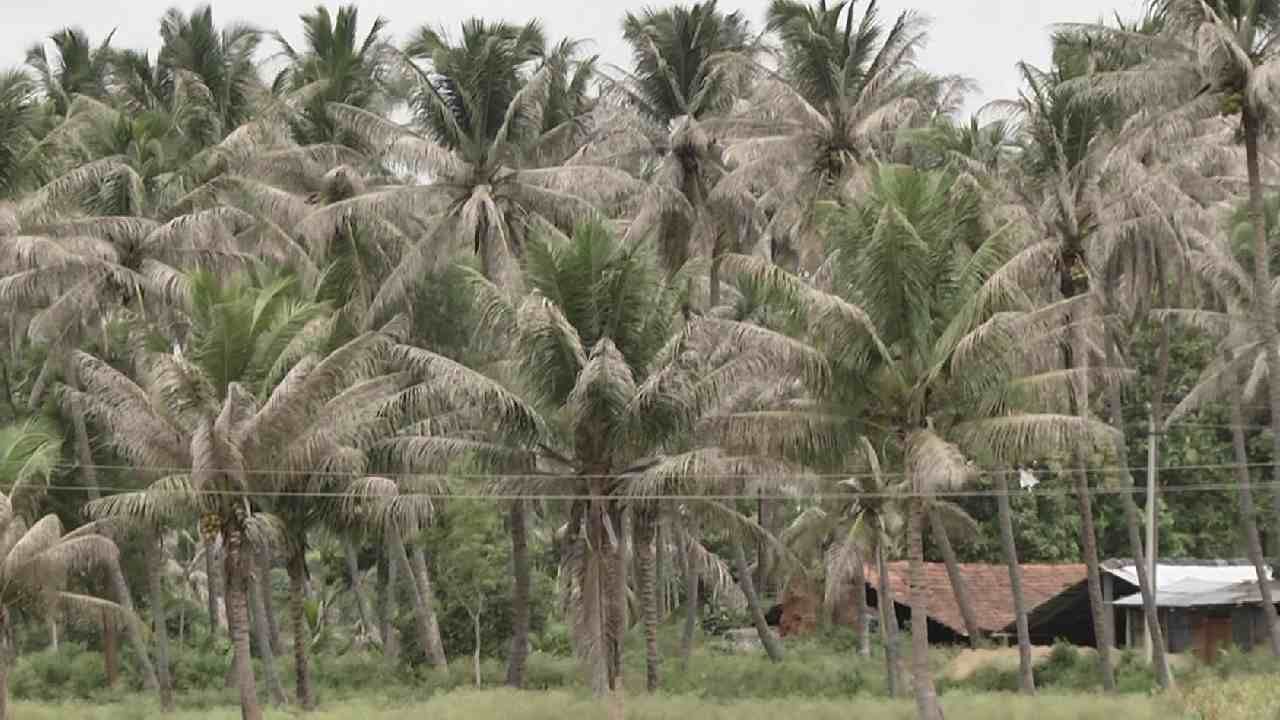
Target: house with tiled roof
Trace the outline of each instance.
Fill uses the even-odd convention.
[[[1016,621],[1007,565],[962,563],[959,569],[965,580],[979,628],[985,635],[998,635]],[[967,642],[968,634],[945,565],[941,563],[925,563],[924,582],[930,641],[936,643]],[[1084,564],[1023,564],[1023,599],[1029,610],[1043,605],[1083,580],[1086,573]],[[910,619],[912,597],[909,562],[889,562],[887,569],[897,617],[902,624]],[[865,569],[869,608],[879,608],[879,576],[872,565]]]

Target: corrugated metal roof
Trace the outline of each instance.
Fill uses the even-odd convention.
[[[1157,595],[1163,594],[1177,584],[1187,580],[1201,581],[1220,586],[1256,580],[1256,572],[1253,566],[1246,561],[1176,561],[1174,562],[1159,562],[1156,567]],[[1130,560],[1108,562],[1103,566],[1104,571],[1134,586],[1139,584],[1134,566]]]
[[[1191,578],[1184,579],[1158,591],[1156,599],[1158,607],[1177,608],[1246,605],[1261,603],[1261,598],[1256,579],[1242,582],[1230,583],[1219,583]],[[1122,607],[1142,607],[1141,593],[1136,593],[1115,601],[1114,605]],[[1273,595],[1273,601],[1280,596],[1280,585],[1273,580],[1270,584]]]

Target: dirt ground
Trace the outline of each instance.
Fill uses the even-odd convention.
[[[1005,670],[1017,670],[1019,663],[1018,647],[974,649],[962,651],[947,664],[943,671],[945,677],[954,681],[960,681],[968,678],[981,668],[993,666]],[[1032,646],[1033,666],[1045,662],[1053,648],[1045,646]],[[1092,651],[1086,648],[1081,651]]]

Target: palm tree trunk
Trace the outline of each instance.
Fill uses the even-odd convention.
[[[1074,483],[1081,516],[1081,549],[1087,570],[1087,585],[1097,649],[1097,655],[1104,691],[1115,692],[1115,680],[1111,654],[1113,642],[1110,609],[1105,606],[1103,599],[1096,536],[1088,478],[1083,469],[1085,464],[1084,454],[1077,448],[1072,455]],[[1069,248],[1062,251],[1058,264],[1060,291],[1064,300],[1069,300],[1077,296],[1076,278],[1073,274],[1077,264],[1083,262],[1082,241],[1078,238],[1067,238],[1062,242]],[[1063,326],[1068,338],[1063,347],[1063,369],[1069,371],[1088,364],[1086,355],[1083,362],[1077,362],[1075,340],[1074,320],[1070,313],[1063,317]],[[1070,413],[1076,416],[1087,417],[1089,392],[1086,388],[1074,388],[1069,395]],[[1081,341],[1080,348],[1087,346]]]
[[[867,623],[867,593],[864,561],[861,553],[856,553],[852,575],[854,602],[854,630],[857,638],[858,654],[864,658],[870,656],[870,635]]]
[[[389,529],[384,535],[384,539],[379,554],[377,569],[378,573],[379,609],[379,634],[382,638],[384,654],[390,654],[395,650],[393,620],[395,611],[397,582],[396,578],[399,565],[396,554],[393,550],[394,543]]]
[[[1147,563],[1147,550],[1143,546],[1141,526],[1138,509],[1132,493],[1122,491],[1120,499],[1124,510],[1131,551],[1135,559],[1135,568],[1143,604],[1144,616],[1152,647],[1152,660],[1157,681],[1164,690],[1172,689],[1174,681],[1167,660],[1165,640],[1159,623],[1157,607]],[[1115,451],[1121,465],[1125,465],[1128,454],[1123,421],[1120,386],[1114,382],[1108,384],[1106,391],[1111,425],[1116,429]],[[1108,340],[1106,346],[1108,366],[1116,367],[1116,353],[1114,343]],[[1128,471],[1124,469],[1123,474],[1131,488],[1134,480]],[[1153,496],[1147,499],[1149,503],[1156,502]]]
[[[304,587],[306,572],[304,551],[300,542],[288,560],[287,568],[290,589],[289,598],[295,666],[296,696],[303,711],[310,711],[316,706],[311,685],[308,651],[310,633],[305,614],[304,600],[305,596]]]
[[[411,575],[417,588],[422,604],[428,635],[429,644],[425,648],[429,662],[437,669],[447,669],[447,659],[440,632],[435,608],[436,602],[424,551],[419,543],[414,542],[410,556],[412,562]],[[419,528],[415,519],[410,526],[410,534],[417,536]]]
[[[627,609],[626,594],[627,582],[625,548],[625,520],[623,508],[615,501],[609,501],[606,507],[606,520],[612,533],[605,532],[608,551],[605,560],[605,634],[608,653],[608,676],[610,691],[616,691],[621,688],[622,676],[622,648],[627,622]]]
[[[147,539],[147,570],[149,585],[149,596],[154,626],[153,633],[156,645],[156,662],[161,708],[163,712],[170,712],[173,708],[172,680],[170,676],[167,620],[163,589],[163,571],[164,563],[161,535],[153,532]]]
[[[1229,392],[1231,399],[1231,425],[1236,477],[1239,495],[1240,517],[1250,561],[1255,566],[1264,618],[1267,625],[1271,650],[1274,656],[1280,657],[1280,619],[1277,614],[1269,580],[1269,567],[1265,560],[1257,524],[1257,513],[1252,492],[1244,430],[1244,420],[1239,393],[1233,389]]]
[[[898,659],[898,643],[897,639],[898,627],[894,597],[886,560],[884,556],[884,538],[879,538],[876,543],[875,553],[879,578],[879,590],[877,596],[877,602],[880,616],[881,634],[886,664],[887,693],[891,698],[896,696],[899,684]]]
[[[115,687],[118,682],[119,674],[119,666],[118,643],[115,620],[111,612],[104,609],[102,613],[102,636],[105,682],[108,687]]]
[[[225,564],[226,598],[229,628],[233,647],[234,671],[239,692],[243,720],[262,720],[263,714],[259,704],[251,660],[247,595],[248,585],[248,555],[242,551],[242,536],[239,528],[228,524],[225,533]]]
[[[251,620],[254,640],[258,649],[258,654],[262,662],[265,683],[273,705],[287,705],[287,699],[275,665],[274,648],[271,643],[267,620],[267,614],[263,598],[263,594],[258,577],[263,571],[261,567],[256,567],[247,579],[247,598],[252,614]],[[252,553],[246,553],[246,562],[253,563]]]
[[[758,592],[765,597],[769,596],[768,580],[769,576],[768,559],[768,547],[765,537],[761,536],[756,538],[756,587]],[[757,507],[757,524],[767,532],[769,530],[767,506],[761,491],[757,491],[756,503]]]
[[[693,546],[694,540],[688,528],[686,528],[686,540],[682,543],[682,547],[685,593],[685,617],[681,637],[680,655],[682,671],[687,671],[698,620],[699,604],[699,580],[694,558]]]
[[[911,576],[911,619],[913,687],[920,720],[942,720],[943,716],[938,700],[929,662],[927,591],[925,580],[923,544],[925,507],[926,501],[923,497],[917,497],[910,502],[908,535]]]
[[[665,515],[660,506],[656,514],[654,526],[654,566],[655,584],[657,596],[656,606],[659,619],[666,618],[669,605],[668,601],[667,564],[666,534],[664,531]]]
[[[348,538],[343,538],[342,543],[343,551],[351,588],[355,600],[361,623],[367,632],[374,636],[375,640],[380,644],[384,642],[379,625],[376,620],[368,599],[363,590],[363,577],[359,569],[358,556],[352,541]]]
[[[388,531],[388,537],[398,570],[408,579],[414,610],[415,626],[420,646],[429,661],[435,668],[440,669],[431,654],[432,642],[430,629],[429,616],[421,591],[415,577],[399,531],[391,527]],[[390,594],[394,597],[394,585]]]
[[[603,501],[604,488],[602,480],[591,480],[592,495],[587,512],[587,532],[586,547],[582,555],[584,566],[581,576],[582,620],[583,627],[579,634],[579,652],[583,659],[593,695],[598,698],[603,697],[609,691],[608,660],[606,652],[604,607],[606,594],[604,587],[604,571],[605,525]]]
[[[223,594],[221,589],[223,584],[221,575],[218,571],[217,554],[217,537],[213,534],[207,534],[204,540],[207,598],[209,621],[209,636],[211,640],[216,636],[218,628],[223,626],[223,618],[219,611],[219,597]]]
[[[124,624],[129,640],[137,653],[143,679],[143,685],[148,690],[157,692],[160,688],[143,633],[140,621],[137,616],[127,582],[118,561],[108,564],[108,572],[117,602],[124,611]]]
[[[0,720],[8,720],[8,704],[9,694],[8,681],[12,660],[12,651],[9,641],[8,611],[0,608]]]
[[[531,572],[527,534],[527,513],[524,499],[515,499],[510,509],[510,532],[512,544],[512,636],[506,678],[506,686],[521,689],[524,685],[525,671],[529,649]]]
[[[278,653],[282,648],[282,643],[277,615],[274,606],[274,595],[271,582],[271,573],[273,562],[273,554],[269,548],[264,548],[259,551],[257,559],[259,570],[255,575],[264,612],[272,650]]]
[[[1096,641],[1098,662],[1104,691],[1110,693],[1116,690],[1113,664],[1111,658],[1112,644],[1111,627],[1106,615],[1109,610],[1103,602],[1100,569],[1093,518],[1090,490],[1086,473],[1081,468],[1084,461],[1082,454],[1075,453],[1074,458],[1078,468],[1074,472],[1076,493],[1081,513],[1081,547],[1087,570],[1087,586]]]
[[[658,607],[656,595],[656,568],[654,560],[655,518],[653,510],[641,509],[635,515],[636,520],[634,545],[639,576],[640,594],[644,625],[646,652],[646,688],[648,692],[656,692],[660,683],[660,655],[658,645]]]
[[[1020,691],[1025,694],[1034,695],[1036,691],[1026,605],[1022,585],[1022,574],[1017,552],[1012,523],[1007,477],[1004,472],[996,472],[995,477],[999,526],[1002,551],[1007,564],[1015,612],[1019,658]]]
[[[742,540],[734,536],[731,541],[739,584],[746,598],[751,618],[766,652],[770,660],[776,663],[781,662],[784,658],[782,646],[768,625],[748,565]]]
[[[1254,299],[1271,297],[1270,251],[1266,223],[1265,204],[1260,170],[1259,147],[1262,131],[1262,124],[1253,107],[1253,100],[1246,99],[1241,110],[1249,191],[1248,215],[1253,231]],[[1255,302],[1258,314],[1256,322],[1261,332],[1269,378],[1280,378],[1280,349],[1277,345],[1280,333],[1279,317],[1273,303]],[[1271,433],[1273,443],[1272,462],[1273,481],[1275,485],[1273,501],[1273,523],[1280,541],[1280,382],[1268,382]],[[1280,557],[1280,542],[1276,543],[1272,556]]]
[[[971,646],[976,647],[981,644],[982,632],[978,623],[966,582],[960,569],[958,560],[939,512],[931,509],[929,513],[930,528],[943,557],[950,583],[962,616]]]

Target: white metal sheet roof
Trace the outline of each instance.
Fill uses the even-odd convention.
[[[1227,584],[1221,584],[1192,579],[1185,579],[1159,591],[1156,600],[1159,607],[1183,608],[1188,607],[1229,606],[1261,603],[1261,599],[1256,580]],[[1141,593],[1136,593],[1114,601],[1114,605],[1122,607],[1142,607]],[[1280,588],[1276,587],[1276,583],[1270,582],[1273,594],[1280,594]]]
[[[1214,564],[1157,563],[1156,581],[1157,595],[1164,593],[1175,584],[1190,580],[1221,586],[1237,583],[1257,580],[1256,572],[1252,564],[1239,564],[1222,562]],[[1130,563],[1117,565],[1113,567],[1103,567],[1103,570],[1133,585],[1139,585],[1134,566]]]

